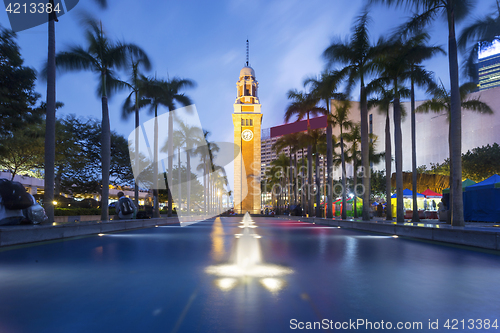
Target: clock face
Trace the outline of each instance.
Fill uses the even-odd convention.
[[[249,141],[253,139],[253,132],[251,130],[247,129],[245,129],[242,133],[242,139],[245,141]]]

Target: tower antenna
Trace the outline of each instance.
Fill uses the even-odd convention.
[[[246,65],[248,68],[249,64],[249,42],[247,38],[246,43]]]

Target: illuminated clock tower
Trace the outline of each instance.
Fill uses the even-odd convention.
[[[247,41],[247,59],[246,66],[241,69],[237,85],[237,96],[234,106],[233,120],[234,130],[234,143],[241,148],[241,154],[235,152],[234,169],[234,193],[235,213],[242,214],[248,212],[251,214],[260,214],[261,208],[261,188],[260,184],[261,164],[261,123],[262,119],[261,106],[257,95],[258,83],[255,78],[255,71],[249,66],[248,57],[248,39]]]

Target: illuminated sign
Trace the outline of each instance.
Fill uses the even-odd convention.
[[[500,54],[500,42],[497,40],[496,40],[489,46],[485,47],[481,47],[478,53],[478,59],[483,59],[487,57],[495,55]]]

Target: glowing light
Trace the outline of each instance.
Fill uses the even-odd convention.
[[[285,282],[283,280],[275,278],[263,278],[265,279],[261,279],[260,282],[265,288],[274,293],[280,291],[285,286]]]
[[[206,268],[205,272],[209,274],[226,277],[239,277],[243,276],[258,277],[275,277],[293,273],[293,270],[281,266],[268,264],[255,265],[248,267],[241,267],[237,265],[231,265],[227,264],[225,265],[210,266]]]
[[[391,236],[394,238],[398,238],[398,236],[396,235]]]
[[[105,235],[106,234],[100,233],[97,235],[101,237]]]
[[[158,227],[158,225],[155,225],[155,227]]]
[[[237,279],[233,278],[223,278],[216,280],[215,283],[218,288],[224,291],[228,291],[234,288],[238,282]]]
[[[52,202],[54,206],[58,204],[57,201],[54,201]]]
[[[341,228],[339,225],[337,228]]]

